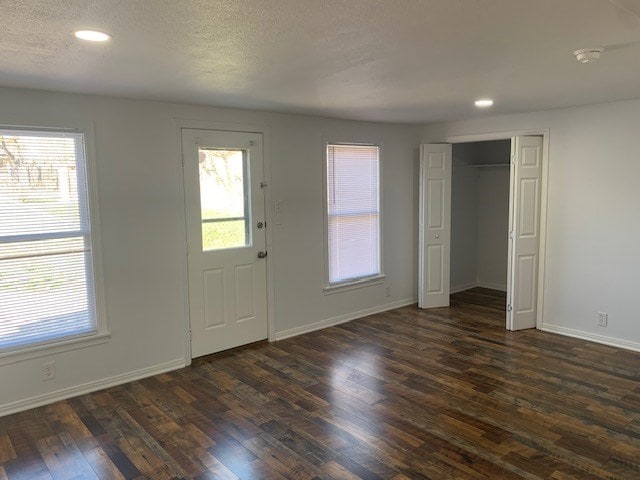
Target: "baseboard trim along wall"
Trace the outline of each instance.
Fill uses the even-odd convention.
[[[499,284],[480,281],[478,281],[477,286],[483,288],[491,289],[500,291],[505,292],[507,291],[507,285],[505,284]]]
[[[468,282],[470,283],[450,287],[450,294],[458,293],[478,286],[478,282]]]
[[[640,343],[625,340],[592,333],[554,325],[544,324],[540,328],[540,330],[551,333],[555,333],[580,339],[594,342],[614,347],[640,352]]]
[[[276,341],[292,337],[337,325],[370,315],[387,311],[417,303],[417,298],[408,298],[388,303],[378,306],[346,314],[315,322],[311,324],[293,328],[276,333],[275,337]]]
[[[452,286],[450,289],[450,294],[458,293],[472,288],[479,287],[501,291],[506,292],[507,290],[507,284],[498,284],[479,281],[475,282],[469,282],[469,283],[456,286]]]
[[[0,406],[0,416],[3,416],[38,407],[58,401],[134,381],[144,378],[185,367],[186,363],[184,358],[180,358],[165,363],[102,379],[40,395],[6,404]]]

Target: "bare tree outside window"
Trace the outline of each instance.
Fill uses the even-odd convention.
[[[47,339],[94,331],[96,323],[93,299],[90,232],[88,214],[85,172],[78,172],[79,162],[84,162],[81,134],[0,130],[0,350],[25,344],[38,343]]]

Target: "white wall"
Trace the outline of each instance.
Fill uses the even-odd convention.
[[[0,89],[0,125],[94,125],[106,300],[111,339],[109,343],[0,366],[0,414],[76,393],[182,365],[185,360],[184,232],[178,133],[174,118],[269,126],[272,198],[284,201],[284,223],[273,230],[273,244],[276,331],[285,335],[415,300],[417,270],[417,147],[420,141],[438,141],[447,136],[548,128],[550,132],[549,166],[543,328],[634,348],[640,350],[640,329],[637,310],[640,231],[637,213],[640,191],[636,184],[640,174],[637,141],[640,118],[640,100],[554,111],[479,119],[471,121],[425,126],[419,136],[414,127],[334,120],[324,118],[8,89]],[[322,211],[322,138],[332,136],[366,138],[383,143],[384,261],[387,284],[323,296]],[[41,382],[41,364],[51,359],[56,360],[56,379]],[[596,327],[596,311],[609,312],[609,327]],[[391,297],[385,297],[385,286],[391,286]]]
[[[542,328],[640,350],[640,324],[638,320],[638,308],[640,260],[640,222],[638,212],[640,201],[640,157],[638,144],[640,119],[640,100],[635,100],[544,112],[504,116],[424,126],[422,141],[438,141],[451,136],[549,128],[548,201],[545,241],[546,245],[543,323]],[[609,312],[609,326],[605,328],[597,326],[597,311]]]
[[[106,301],[111,339],[105,344],[0,366],[0,414],[79,392],[185,364],[185,291],[183,282],[185,243],[179,136],[175,118],[268,126],[270,132],[271,196],[284,202],[283,226],[274,227],[271,257],[274,261],[276,330],[282,336],[381,309],[414,301],[417,288],[417,186],[416,179],[418,135],[415,128],[399,125],[343,121],[316,117],[258,112],[9,89],[0,89],[0,125],[94,126]],[[322,139],[335,137],[382,142],[383,152],[384,269],[387,276],[386,284],[323,296]],[[41,363],[53,359],[56,363],[56,379],[44,383],[41,379]],[[391,297],[385,297],[385,286],[391,286]]]
[[[451,196],[451,267],[450,284],[452,293],[476,286],[478,273],[477,267],[478,261],[478,168],[468,166],[465,159],[460,157],[460,144],[452,145],[452,154],[453,162]]]
[[[510,171],[508,164],[507,166],[478,168],[477,225],[477,281],[479,286],[505,291],[507,286],[508,234]],[[509,153],[506,158],[508,162]]]

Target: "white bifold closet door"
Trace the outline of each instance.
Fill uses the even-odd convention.
[[[451,144],[422,144],[421,148],[420,169],[419,232],[419,308],[427,308],[449,306],[450,285],[451,209],[452,149]]]
[[[536,327],[537,310],[538,276],[540,232],[541,179],[543,152],[543,138],[536,136],[518,136],[512,138],[512,159],[510,201],[508,286],[507,329],[518,330]]]

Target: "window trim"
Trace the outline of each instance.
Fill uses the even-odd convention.
[[[384,252],[383,175],[383,143],[377,140],[358,138],[354,136],[332,136],[322,138],[322,166],[323,221],[324,267],[323,294],[327,295],[379,285],[385,283],[386,279],[384,267]],[[379,213],[379,272],[373,275],[331,283],[329,279],[329,240],[328,235],[329,231],[328,198],[328,181],[327,150],[329,145],[378,146],[378,191]]]
[[[96,320],[96,328],[92,332],[68,336],[49,341],[42,342],[0,352],[0,366],[15,363],[34,358],[42,357],[105,343],[109,340],[111,335],[108,328],[105,296],[100,225],[98,202],[98,194],[97,167],[96,163],[94,127],[92,122],[86,122],[81,126],[75,125],[66,125],[62,121],[55,124],[17,125],[6,123],[0,124],[0,129],[29,132],[35,131],[46,136],[48,132],[51,136],[68,133],[81,134],[84,145],[85,168],[87,189],[87,204],[91,242],[91,254]]]

